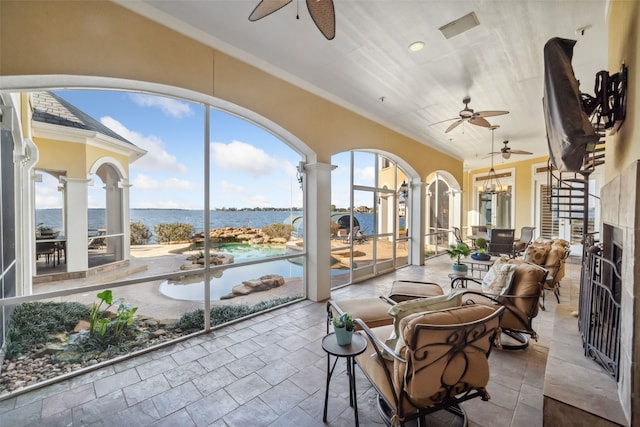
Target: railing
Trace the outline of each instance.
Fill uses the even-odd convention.
[[[613,377],[617,380],[619,375],[620,347],[620,334],[621,308],[620,301],[616,300],[612,287],[614,280],[620,280],[621,276],[617,270],[615,264],[593,251],[586,251],[583,260],[583,271],[581,282],[579,320],[579,326],[582,336],[585,355],[598,363]]]

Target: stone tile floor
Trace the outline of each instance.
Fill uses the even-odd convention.
[[[322,426],[327,360],[320,343],[325,334],[326,304],[303,301],[214,331],[29,392],[0,401],[0,426],[305,426]],[[493,351],[490,358],[491,378],[488,389],[493,398],[487,402],[476,399],[464,403],[471,426],[495,427],[506,426],[542,426],[544,374],[556,303],[549,292],[546,311],[541,311],[534,323],[541,338],[523,351]],[[404,279],[435,281],[449,292],[450,259],[438,256],[423,267],[410,266],[380,277],[333,291],[333,299],[382,295],[387,293],[393,280]],[[348,403],[349,393],[344,361],[340,360],[331,382],[327,426],[354,425],[354,414]],[[359,417],[361,426],[384,425],[377,412],[375,393],[361,372],[356,368]],[[562,303],[576,304],[580,264],[568,264],[568,273],[562,284]]]

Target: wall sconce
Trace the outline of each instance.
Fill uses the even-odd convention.
[[[399,188],[398,193],[398,213],[400,217],[405,216],[406,210],[406,205],[408,194],[408,184],[403,179],[403,181]]]
[[[296,168],[296,178],[300,186],[300,189],[303,189],[303,177],[305,173],[305,167],[306,163],[302,161],[301,160]]]

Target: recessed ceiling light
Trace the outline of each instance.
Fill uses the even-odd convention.
[[[425,43],[421,41],[417,41],[412,43],[409,45],[409,50],[413,52],[415,52],[419,51],[423,49],[425,45]]]

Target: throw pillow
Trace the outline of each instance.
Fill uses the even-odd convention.
[[[385,342],[390,348],[396,349],[398,345],[403,345],[399,329],[400,321],[405,317],[411,314],[439,310],[455,307],[461,305],[462,295],[450,294],[431,297],[415,299],[401,302],[390,307],[388,314],[392,316],[394,320],[393,322],[394,328],[390,336]],[[391,356],[383,354],[387,358],[392,360]]]
[[[509,264],[505,258],[499,258],[492,266],[483,279],[482,286],[482,292],[485,293],[498,296],[502,295],[507,292],[511,283],[514,272],[517,265],[513,264]]]
[[[544,265],[547,256],[550,249],[548,245],[543,246],[531,245],[526,249],[524,256],[524,261],[532,263],[538,265]]]

